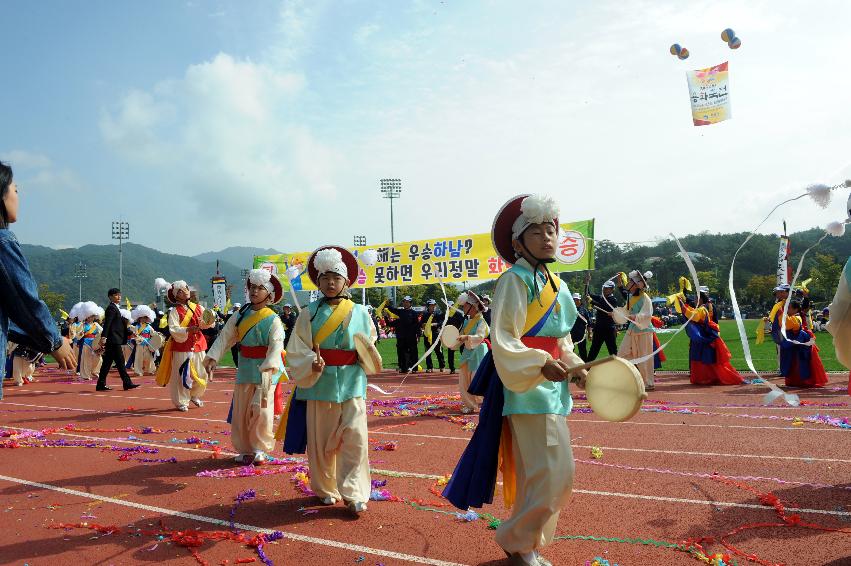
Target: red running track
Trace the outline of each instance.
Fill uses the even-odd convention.
[[[465,521],[439,497],[439,478],[450,473],[470,437],[475,418],[461,416],[455,376],[423,373],[404,380],[388,372],[372,381],[394,395],[386,397],[370,390],[373,414],[369,419],[373,480],[387,480],[383,488],[400,501],[373,501],[365,514],[356,519],[341,506],[323,507],[292,483],[299,462],[259,468],[270,475],[218,478],[197,476],[198,472],[222,470],[225,475],[241,467],[232,462],[226,419],[234,371],[221,369],[206,393],[204,406],[182,414],[171,407],[166,390],[144,377],[138,390],[95,393],[93,383],[73,383],[63,372],[48,368],[38,373],[38,381],[20,388],[7,386],[0,407],[0,429],[19,436],[0,438],[0,564],[141,564],[150,562],[232,564],[259,558],[244,542],[260,532],[283,531],[284,539],[264,545],[265,554],[276,564],[506,564],[485,518]],[[700,564],[698,557],[669,546],[713,536],[705,551],[730,553],[717,539],[741,526],[756,523],[783,524],[766,493],[777,497],[789,516],[839,532],[785,525],[747,530],[728,537],[727,542],[767,564],[851,564],[851,429],[807,420],[817,414],[835,419],[851,417],[851,399],[844,393],[847,376],[833,375],[827,389],[800,391],[802,407],[760,406],[764,389],[757,385],[708,388],[690,386],[687,375],[662,375],[644,410],[629,423],[605,423],[589,412],[580,392],[576,391],[576,410],[569,420],[577,463],[573,497],[559,519],[556,542],[542,552],[556,565],[582,565],[598,555],[618,564]],[[250,488],[257,496],[238,505],[233,517],[244,540],[199,540],[197,548],[182,546],[173,531],[197,530],[207,535],[229,531],[234,498]],[[479,511],[501,519],[507,516],[498,491],[495,504]],[[53,446],[32,447],[31,431],[48,430],[42,438]],[[150,453],[124,453],[120,448],[145,449]],[[591,447],[602,449],[601,459],[591,458]],[[721,483],[713,473],[734,479]],[[92,530],[95,525],[120,528]],[[90,446],[66,446],[77,441]]]

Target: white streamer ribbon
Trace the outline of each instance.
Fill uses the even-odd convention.
[[[434,264],[435,269],[434,273],[440,285],[443,296],[443,301],[446,307],[442,324],[438,335],[434,338],[430,347],[426,351],[420,359],[419,359],[409,368],[400,384],[392,391],[388,392],[373,384],[367,384],[368,387],[384,395],[392,395],[399,391],[404,385],[407,379],[413,372],[414,368],[418,367],[420,363],[430,356],[433,352],[440,344],[440,339],[448,320],[450,307],[443,280],[439,275],[436,264]]]

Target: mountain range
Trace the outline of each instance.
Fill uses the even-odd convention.
[[[219,259],[219,271],[231,284],[242,280],[241,270],[251,268],[253,256],[277,252],[268,249],[240,247],[226,249],[219,252],[209,252],[192,257],[166,253],[133,243],[125,243],[122,247],[123,275],[122,292],[134,303],[154,303],[157,298],[154,286],[155,278],[162,277],[169,281],[182,279],[199,289],[199,299],[209,301],[211,293],[210,280],[216,273],[216,260]],[[103,305],[107,302],[106,293],[109,288],[119,286],[119,254],[117,245],[92,245],[58,250],[38,245],[21,244],[37,282],[47,284],[50,290],[65,295],[64,307],[66,311],[80,299],[80,290],[82,281],[82,301],[91,300]],[[86,278],[74,278],[80,262],[85,266]]]

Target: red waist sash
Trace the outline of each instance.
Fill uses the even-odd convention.
[[[322,358],[327,366],[342,366],[353,365],[357,363],[357,352],[353,351],[334,349],[320,349],[320,354]]]
[[[239,350],[240,356],[249,359],[263,359],[267,356],[268,348],[265,346],[247,346],[241,345]]]
[[[521,342],[528,347],[531,348],[542,350],[548,353],[555,359],[559,359],[561,354],[558,345],[558,338],[552,337],[526,336],[521,338]]]

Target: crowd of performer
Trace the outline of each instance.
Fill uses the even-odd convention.
[[[176,411],[203,407],[206,387],[227,351],[232,351],[237,370],[228,417],[237,464],[262,465],[281,439],[285,454],[308,454],[310,486],[324,506],[343,503],[354,515],[366,511],[371,492],[366,397],[368,376],[380,372],[383,363],[376,347],[380,317],[392,317],[401,372],[417,370],[419,338],[436,354],[439,371],[445,368],[440,343],[448,348],[449,371],[457,369],[462,412],[479,412],[478,424],[442,495],[462,510],[492,502],[500,468],[504,501],[511,514],[496,530],[495,539],[514,565],[549,566],[540,551],[552,542],[560,513],[570,500],[575,469],[567,418],[573,405],[569,383],[585,388],[590,360],[603,348],[634,365],[643,390],[653,390],[660,351],[650,290],[654,274],[636,269],[618,273],[602,282],[600,294],[591,293],[589,277],[583,293],[575,293],[546,267],[554,261],[559,232],[558,205],[552,197],[520,194],[498,211],[491,230],[495,251],[510,267],[496,282],[493,299],[468,290],[460,294],[444,316],[432,298],[420,313],[406,295],[400,307],[382,305],[374,310],[353,302],[350,291],[359,274],[358,258],[341,246],[321,246],[307,260],[307,276],[319,290],[319,298],[296,311],[288,304],[280,316],[271,307],[283,299],[283,286],[276,274],[260,269],[251,270],[245,282],[246,303],[220,312],[204,309],[186,281],[155,281],[171,305],[166,313],[144,305],[121,309],[121,289],[109,289],[106,309],[92,302],[79,302],[70,310],[63,338],[38,321],[14,314],[11,319],[30,326],[10,338],[27,341],[27,329],[34,338],[28,344],[9,343],[9,375],[18,385],[32,379],[39,353],[50,352],[67,369],[75,362],[79,381],[96,380],[97,391],[110,391],[105,379],[115,365],[125,391],[139,386],[130,377],[154,374],[157,385],[167,388]],[[777,301],[766,322],[777,347],[779,369],[789,387],[819,387],[827,382],[814,337],[807,295],[782,285],[775,289]],[[720,334],[717,311],[705,286],[689,295],[682,291],[670,300],[687,321],[691,383],[702,385],[743,383],[743,378],[730,364],[730,353]],[[847,265],[834,302],[847,308],[851,276]],[[41,318],[46,309],[29,286],[22,297]],[[281,385],[289,380],[295,386],[285,404]],[[829,328],[836,336],[848,334],[847,326]],[[836,347],[839,358],[848,361],[847,351]],[[618,346],[617,332],[626,329]],[[427,356],[427,372],[434,368]]]

